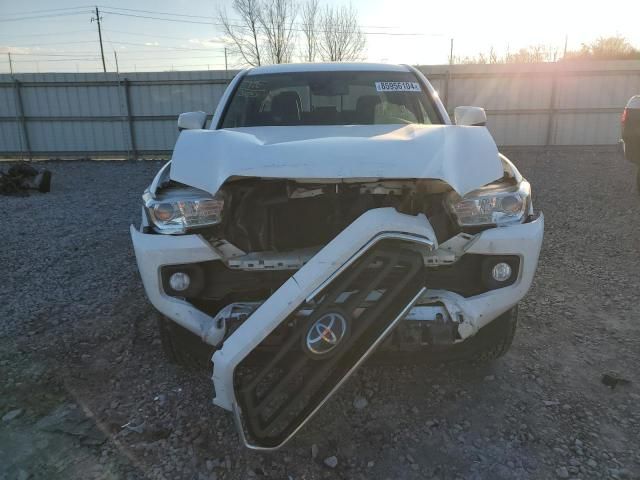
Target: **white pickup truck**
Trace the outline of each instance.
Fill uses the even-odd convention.
[[[181,130],[171,161],[160,170],[143,195],[142,223],[130,229],[140,274],[149,300],[159,312],[162,342],[170,359],[183,363],[213,362],[214,404],[234,412],[241,438],[250,449],[276,449],[292,437],[374,349],[404,352],[451,352],[488,360],[506,353],[515,334],[518,303],[531,287],[543,238],[543,215],[534,211],[529,184],[507,158],[500,154],[487,128],[485,110],[475,107],[456,107],[455,126],[428,80],[412,66],[339,63],[266,66],[243,71],[234,78],[221,99],[208,129],[204,112],[184,113],[177,122]]]

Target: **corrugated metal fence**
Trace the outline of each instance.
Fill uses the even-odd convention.
[[[104,155],[127,156],[165,154],[171,150],[177,136],[176,120],[178,113],[200,109],[212,113],[232,74],[205,71],[201,72],[182,72],[117,74],[70,73],[26,74],[15,75],[13,79],[6,75],[0,75],[0,155],[8,156],[30,151],[35,156],[89,156]]]
[[[63,73],[0,75],[0,156],[13,157],[125,156],[129,157],[165,155],[171,151],[177,136],[176,120],[179,112],[203,110],[211,114],[234,72],[214,71],[193,72],[133,73],[119,74]],[[640,62],[593,62],[557,64],[421,66],[451,112],[456,105],[477,105],[487,109],[490,130],[499,145],[514,146],[613,145],[619,138],[619,116],[629,96],[640,93]]]

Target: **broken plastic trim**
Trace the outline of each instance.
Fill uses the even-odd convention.
[[[273,451],[279,449],[291,440],[306,424],[327,402],[338,390],[367,358],[372,354],[379,345],[397,325],[415,304],[421,296],[426,291],[426,287],[422,287],[419,291],[405,307],[384,330],[380,336],[371,344],[365,352],[327,394],[299,424],[278,444],[274,446],[263,446],[254,444],[249,441],[245,433],[242,417],[242,413],[237,401],[234,398],[232,409],[236,426],[242,442],[248,448],[255,451]]]
[[[284,323],[292,327],[277,352],[264,361],[258,346],[243,359],[236,371],[235,392],[245,420],[245,427],[251,439],[263,446],[277,445],[295,428],[324,397],[383,331],[386,327],[424,285],[424,267],[421,253],[409,248],[399,241],[386,241],[371,249],[349,268],[345,270],[331,282],[313,304],[304,303],[288,316]],[[270,345],[273,338],[282,338],[281,329],[276,329],[262,341],[260,345]],[[298,312],[309,308],[313,312],[307,320],[297,320]],[[250,368],[257,363],[258,367]]]
[[[238,399],[237,392],[232,401],[231,408],[234,413],[243,443],[250,449],[259,450],[274,450],[279,448],[291,439],[299,430],[319,409],[369,355],[407,313],[426,290],[420,273],[423,266],[422,258],[418,254],[417,261],[407,274],[412,279],[415,275],[416,281],[405,279],[395,289],[390,287],[389,294],[381,304],[371,308],[369,319],[363,314],[364,323],[358,327],[358,339],[365,342],[349,361],[353,366],[345,365],[346,371],[336,370],[331,361],[329,366],[335,375],[335,379],[321,380],[311,398],[310,403],[295,415],[295,420],[291,422],[277,435],[265,437],[263,442],[254,442],[255,433],[250,427],[248,431],[250,438],[245,433],[243,417],[249,414],[248,420],[253,418],[252,414],[243,411]],[[353,273],[344,271],[366,253],[370,253],[374,258],[387,255],[385,251],[389,252],[398,249],[397,253],[392,254],[389,258],[393,266],[397,260],[404,264],[411,265],[413,261],[407,263],[410,250],[405,249],[403,254],[399,244],[391,250],[374,248],[382,239],[400,240],[399,243],[412,244],[418,243],[433,249],[433,243],[428,239],[419,235],[400,232],[382,232],[375,236],[359,249],[342,265],[335,271],[317,288],[307,297],[312,298],[321,293],[332,292],[332,287],[340,289],[346,288],[349,284],[348,280],[344,280],[344,276],[351,277]],[[320,299],[313,317],[318,312],[323,313],[329,306],[323,305],[324,299]],[[392,315],[392,320],[388,323],[383,319],[387,315]],[[365,283],[371,283],[371,288],[377,288],[378,282],[374,281]],[[296,309],[305,308],[306,302],[303,301]],[[348,354],[355,345],[354,343],[341,357]],[[353,266],[358,271],[362,262]],[[363,258],[365,264],[372,260]],[[405,292],[406,288],[411,288],[412,292]],[[334,293],[327,293],[334,297],[338,294]],[[330,285],[335,281],[338,287]],[[278,409],[286,407],[281,404]],[[357,295],[367,295],[361,292]],[[366,339],[367,335],[367,331],[370,338]],[[337,383],[332,386],[333,380]],[[265,373],[261,372],[258,376]]]
[[[216,392],[214,404],[231,411],[242,408],[235,381],[235,368],[272,333],[279,334],[276,330],[300,307],[306,307],[305,300],[325,280],[330,277],[345,264],[352,263],[352,259],[377,243],[382,236],[397,234],[404,240],[395,243],[416,245],[408,248],[418,254],[423,249],[434,249],[436,244],[435,234],[424,214],[415,216],[402,214],[391,208],[377,208],[364,213],[342,231],[279,288],[226,339],[221,349],[217,350],[213,356],[214,371],[212,377]],[[304,416],[297,417],[295,422],[275,434],[279,437],[268,442],[253,442],[252,434],[248,431],[249,441],[267,449],[276,449],[288,439],[284,437],[306,420],[310,412],[322,401],[353,365],[359,362],[377,338],[404,308],[424,287],[424,279],[421,275],[420,282],[412,283],[412,289],[404,289],[401,296],[392,295],[393,306],[381,314],[376,313],[375,326],[354,351],[350,347],[344,350],[350,352],[349,361],[322,387],[321,394],[316,396],[312,401],[302,405]],[[416,261],[423,269],[423,258],[420,254],[420,262]],[[245,411],[241,409],[240,414],[245,415]],[[269,431],[270,437],[275,432]]]

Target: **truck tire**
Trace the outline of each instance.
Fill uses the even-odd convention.
[[[488,362],[501,357],[510,349],[514,338],[517,326],[518,309],[517,305],[501,315],[479,331],[473,339],[470,339],[473,345],[472,353],[469,357],[470,360],[480,362]]]
[[[170,362],[191,369],[196,370],[211,369],[211,358],[215,350],[215,348],[205,343],[196,335],[162,315],[158,314],[158,327],[163,351]]]

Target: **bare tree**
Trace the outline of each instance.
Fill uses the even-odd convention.
[[[259,66],[264,63],[286,63],[291,61],[295,47],[296,31],[301,30],[304,37],[304,57],[306,61],[313,62],[319,57],[326,61],[352,61],[361,59],[366,45],[366,39],[359,26],[357,13],[353,6],[327,7],[321,13],[318,0],[232,0],[233,21],[228,16],[226,10],[220,9],[218,16],[227,38],[232,46],[231,53],[240,57],[244,63],[253,66]],[[295,29],[295,23],[298,12],[298,1],[306,1],[302,5],[302,26]]]
[[[295,33],[294,24],[297,14],[297,7],[293,0],[264,0],[261,10],[259,20],[262,31],[266,40],[266,47],[270,62],[277,64],[290,62],[292,56]]]
[[[243,58],[244,62],[252,66],[260,66],[262,61],[261,54],[261,34],[260,29],[262,14],[262,5],[260,0],[233,0],[232,5],[232,9],[239,18],[235,23],[230,21],[225,10],[220,10],[218,17],[226,35],[234,46],[234,52]]]
[[[304,60],[308,62],[314,62],[317,56],[318,42],[318,38],[319,4],[318,0],[307,0],[302,7],[302,30],[305,44],[304,47]]]
[[[508,47],[505,56],[499,56],[492,46],[488,53],[481,52],[474,56],[456,57],[454,63],[469,64],[494,64],[517,63],[531,63],[554,62],[558,59],[559,49],[550,45],[533,45],[520,49],[514,53],[510,53]]]
[[[563,60],[583,60],[587,59],[598,60],[635,60],[640,59],[640,50],[634,47],[626,38],[619,36],[601,37],[590,43],[583,43],[579,51],[569,51],[563,58]]]
[[[481,52],[474,56],[461,58],[457,57],[455,63],[538,63],[574,60],[640,60],[640,51],[636,48],[623,37],[617,36],[615,37],[601,37],[589,43],[583,43],[580,50],[567,52],[563,55],[558,46],[541,44],[528,46],[520,49],[514,53],[510,53],[508,47],[505,56],[497,56],[492,46],[488,54]]]
[[[493,46],[491,46],[489,50],[488,57],[488,63],[490,64],[494,64],[499,63],[499,59],[497,54]]]
[[[505,59],[505,63],[533,63],[554,62],[558,59],[559,50],[557,47],[550,45],[532,45],[525,48],[521,48],[515,53],[506,55]]]
[[[351,4],[349,7],[331,7],[327,6],[320,19],[319,43],[318,43],[320,56],[326,61],[351,61],[361,59],[366,43],[366,39],[359,26],[358,22],[357,13]]]

